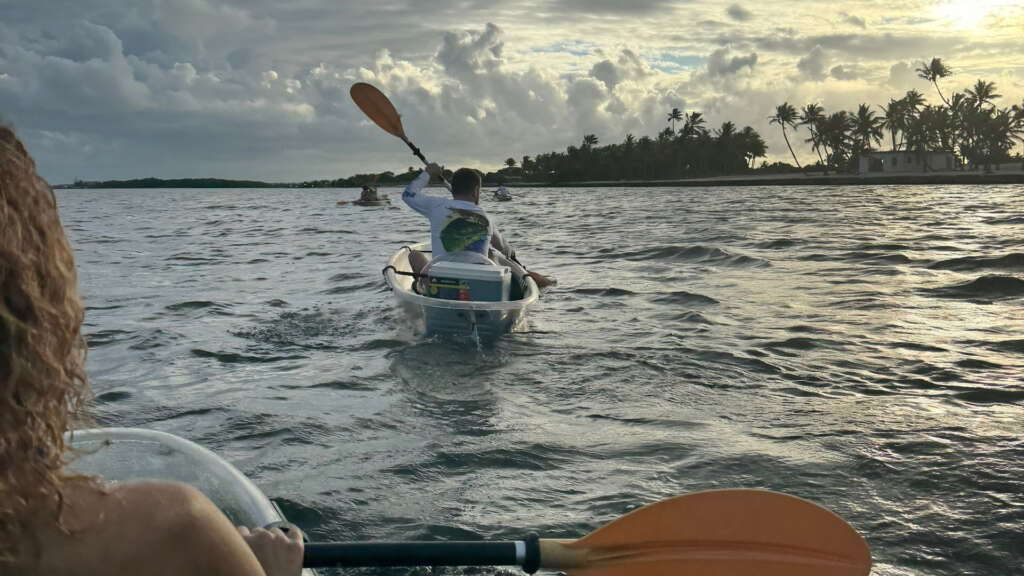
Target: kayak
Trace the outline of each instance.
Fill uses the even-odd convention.
[[[385,197],[377,200],[368,201],[358,200],[352,202],[352,204],[359,206],[383,206],[391,204],[390,199]]]
[[[538,300],[539,290],[534,280],[528,276],[525,280],[522,297],[510,300],[490,301],[445,299],[418,294],[413,289],[414,277],[402,273],[412,273],[408,258],[410,250],[430,251],[429,241],[401,248],[392,256],[384,270],[385,278],[399,305],[409,313],[417,324],[421,324],[427,335],[445,334],[477,336],[482,340],[492,340],[524,325],[527,309]]]
[[[210,451],[185,439],[160,431],[131,428],[107,428],[75,431],[72,436],[65,435],[75,453],[68,466],[71,471],[82,474],[98,476],[107,481],[118,482],[147,479],[153,479],[187,483],[198,489],[219,507],[234,525],[260,527],[286,520],[279,508],[263,494],[255,484],[229,463]],[[302,574],[306,576],[316,576],[316,571],[305,569]]]

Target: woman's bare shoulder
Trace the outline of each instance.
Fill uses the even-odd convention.
[[[68,491],[65,503],[65,526],[71,534],[53,530],[40,531],[40,539],[44,552],[39,573],[90,576],[94,574],[129,573],[148,576],[194,573],[230,575],[263,575],[258,562],[230,522],[207,497],[189,485],[166,482],[146,481],[119,484],[101,489],[80,486]]]

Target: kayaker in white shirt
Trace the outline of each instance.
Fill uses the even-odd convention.
[[[490,218],[478,204],[481,184],[480,174],[473,169],[461,168],[454,173],[451,182],[452,198],[429,196],[421,192],[433,177],[440,179],[443,169],[435,163],[430,163],[422,173],[408,185],[403,193],[402,198],[412,209],[428,218],[431,225],[431,259],[416,250],[411,253],[409,259],[414,273],[423,273],[430,261],[452,260],[470,263],[489,264],[498,259],[502,265],[509,265],[520,279],[527,272],[514,261],[515,253],[498,231]]]

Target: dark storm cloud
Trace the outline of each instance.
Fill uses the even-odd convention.
[[[726,11],[730,18],[739,21],[749,21],[753,16],[753,14],[739,4],[733,4],[728,7]]]

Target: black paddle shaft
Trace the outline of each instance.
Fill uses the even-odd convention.
[[[428,163],[426,159],[418,147],[415,146],[410,140],[404,139],[405,143],[409,146],[415,156],[417,156],[424,164]]]
[[[526,558],[517,560],[516,541],[502,541],[382,542],[346,543],[306,543],[303,566],[308,568],[327,567],[436,566],[516,566],[522,564],[526,570],[539,564],[539,547],[535,536],[531,535],[526,544]]]

